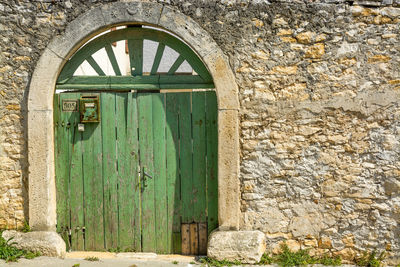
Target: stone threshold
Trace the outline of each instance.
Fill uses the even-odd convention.
[[[166,260],[170,261],[187,262],[191,262],[195,261],[196,257],[194,256],[189,256],[174,254],[161,254],[141,252],[110,252],[88,251],[74,251],[70,252],[67,252],[65,258],[68,259],[84,259],[90,257],[96,257],[100,259],[112,259],[121,258],[137,260],[158,260],[162,261]]]

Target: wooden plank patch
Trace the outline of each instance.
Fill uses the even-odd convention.
[[[181,227],[182,235],[182,255],[207,255],[207,223],[189,223],[191,224],[182,223]]]
[[[182,254],[185,255],[189,255],[191,254],[190,237],[190,224],[183,224],[181,225],[182,245]]]
[[[198,255],[198,250],[199,246],[198,239],[198,227],[197,223],[191,223],[190,226],[190,254],[193,255]]]
[[[207,255],[207,246],[208,238],[207,227],[207,223],[199,223],[198,226],[198,232],[199,248],[198,255]]]

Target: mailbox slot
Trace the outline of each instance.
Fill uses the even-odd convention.
[[[81,96],[80,101],[79,99],[80,105],[80,120],[82,123],[99,122],[100,122],[100,107],[99,96]]]

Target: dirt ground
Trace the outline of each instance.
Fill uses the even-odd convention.
[[[24,267],[174,267],[178,266],[185,267],[196,267],[205,266],[196,261],[195,257],[178,255],[159,255],[152,253],[121,253],[99,252],[71,252],[66,255],[65,259],[49,257],[39,257],[29,260],[25,259],[21,259],[17,262],[6,263],[6,262],[0,259],[0,266],[15,267],[13,266]],[[95,261],[86,260],[91,257],[99,259]],[[277,267],[273,265],[262,265],[265,267]],[[340,267],[355,267],[351,265],[343,265]],[[242,265],[242,267],[250,267],[255,265]],[[256,266],[263,267],[260,265],[256,265]],[[316,266],[323,266],[321,265],[313,265]]]
[[[193,257],[177,255],[157,255],[153,253],[124,253],[84,252],[73,252],[67,254],[65,259],[54,258],[50,257],[38,257],[31,260],[21,259],[17,262],[4,263],[5,261],[0,260],[0,266],[8,266],[39,267],[43,266],[50,267],[90,267],[92,266],[101,267],[153,267],[186,266],[184,267],[195,266],[195,258]],[[84,260],[91,257],[99,258],[97,261]]]

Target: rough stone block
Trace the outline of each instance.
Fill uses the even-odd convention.
[[[238,110],[219,110],[218,115],[219,134],[218,155],[218,163],[219,167],[218,172],[218,177],[223,177],[218,182],[218,187],[225,190],[219,190],[218,198],[219,204],[218,203],[219,227],[222,230],[238,230],[239,226],[240,206],[239,198],[240,192],[239,181],[238,177],[239,171],[239,149],[238,126]]]
[[[218,109],[239,109],[238,89],[237,85],[232,81],[235,81],[235,77],[229,67],[228,60],[225,56],[224,58],[219,51],[215,50],[215,52],[210,54],[203,59],[207,65],[209,71],[213,78],[215,86],[217,92],[218,104]]]
[[[48,48],[60,57],[67,59],[82,45],[91,38],[95,36],[100,30],[107,28],[105,27],[104,18],[100,8],[94,8],[83,14],[69,24],[66,28],[64,33],[56,38],[53,39],[48,46]]]
[[[53,107],[53,97],[54,89],[59,70],[60,70],[64,62],[64,60],[58,56],[50,49],[46,48],[44,51],[37,64],[30,83],[28,105],[28,110],[51,110]]]
[[[52,111],[29,111],[28,116],[28,123],[29,127],[28,136],[29,143],[28,144],[29,166],[30,175],[29,178],[29,224],[34,231],[55,231],[56,225],[56,191],[54,175],[54,168],[48,166],[54,166],[54,154],[53,123],[52,125],[53,115]]]
[[[266,249],[265,236],[262,232],[258,231],[214,231],[210,236],[207,254],[208,256],[217,260],[227,260],[231,261],[238,260],[243,263],[247,263],[251,264],[259,262],[262,256]]]
[[[61,237],[55,232],[36,231],[32,232],[24,233],[13,230],[7,230],[2,233],[2,237],[6,240],[13,238],[11,242],[16,244],[12,245],[17,248],[35,252],[40,252],[43,256],[47,256],[58,257],[64,258],[66,253],[66,247],[65,243]]]
[[[159,22],[159,25],[172,32],[176,34],[185,41],[204,59],[208,55],[214,51],[219,50],[218,46],[216,44],[211,38],[208,33],[203,30],[195,21],[172,8],[165,6],[163,9]]]

